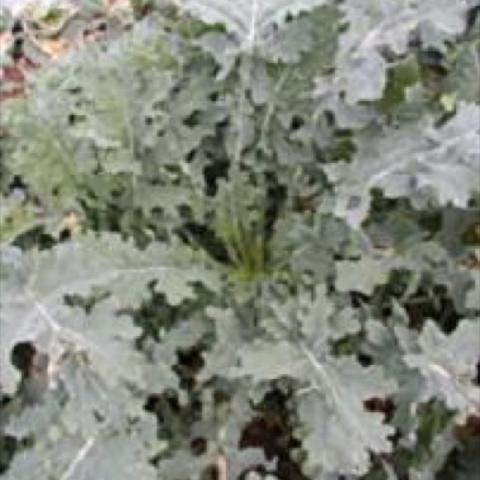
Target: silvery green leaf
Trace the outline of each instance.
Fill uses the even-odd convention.
[[[342,89],[336,84],[335,79],[331,76],[317,78],[314,94],[319,111],[325,111],[333,113],[338,127],[349,129],[349,128],[356,129],[364,127],[370,123],[375,117],[373,112],[367,105],[352,105],[346,102],[342,95]]]
[[[143,349],[145,352],[149,362],[143,369],[143,374],[149,391],[153,391],[158,394],[170,388],[175,389],[179,389],[179,380],[173,369],[178,360],[178,351],[193,347],[206,335],[207,331],[206,325],[202,318],[193,316],[185,321],[173,327],[169,330],[161,333],[159,341],[153,341],[145,342]]]
[[[130,480],[132,475],[146,480],[157,479],[155,468],[148,463],[149,457],[154,452],[150,450],[154,441],[155,427],[153,419],[143,419],[130,426],[121,425],[116,429],[107,427],[88,438],[69,434],[60,427],[54,428],[44,437],[38,438],[32,449],[28,449],[18,453],[15,457],[6,475],[6,480],[28,480],[34,475],[40,478],[53,478],[73,480],[107,480],[113,478],[121,480]]]
[[[106,424],[114,425],[121,423],[126,416],[136,417],[142,415],[143,411],[138,401],[126,385],[114,383],[104,375],[109,374],[114,378],[119,376],[119,372],[113,370],[111,365],[112,360],[116,360],[118,369],[123,370],[129,367],[124,363],[120,364],[123,359],[114,353],[102,361],[110,364],[110,372],[104,368],[99,368],[92,355],[88,356],[82,352],[78,353],[67,353],[58,367],[60,371],[57,375],[56,381],[57,389],[65,396],[63,409],[56,423],[60,423],[70,434],[76,434],[87,438],[95,434]],[[137,376],[137,386],[143,381],[143,363],[131,353],[129,361]],[[134,381],[130,379],[130,387]]]
[[[391,447],[387,437],[392,433],[391,427],[383,424],[381,415],[366,411],[363,402],[373,397],[382,398],[396,391],[396,383],[385,377],[380,367],[363,368],[353,357],[334,357],[327,342],[358,331],[358,320],[348,307],[339,310],[327,296],[325,288],[317,287],[314,299],[302,298],[296,303],[272,306],[276,318],[283,328],[283,335],[274,340],[259,338],[237,349],[238,365],[230,369],[228,377],[238,378],[247,377],[255,384],[278,379],[287,379],[294,383],[304,439],[304,446],[308,454],[308,462],[311,467],[320,467],[329,473],[364,474],[369,468],[369,452],[389,451]],[[300,334],[294,329],[297,321],[300,327]]]
[[[237,358],[240,358],[240,365],[232,369],[230,375],[234,377],[250,376],[256,383],[265,380],[271,380],[283,377],[301,378],[299,376],[307,363],[305,357],[300,350],[290,343],[285,341],[281,341],[274,345],[269,342],[261,340],[257,340],[237,351]]]
[[[375,286],[385,284],[388,280],[392,266],[391,261],[387,258],[376,258],[368,256],[364,256],[356,261],[349,261],[347,260],[336,262],[336,270],[337,274],[336,283],[336,287],[339,292],[357,291],[370,296],[373,292]]]
[[[233,10],[226,0],[184,0],[180,6],[207,23],[214,24],[223,24],[227,30],[233,34],[241,49],[252,49],[259,43],[264,41],[269,34],[273,25],[282,27],[285,22],[285,18],[289,15],[295,16],[302,12],[311,10],[324,4],[326,0],[297,0],[293,1],[279,0],[239,0]]]
[[[155,289],[164,293],[171,305],[177,305],[187,298],[195,298],[195,292],[192,285],[198,282],[218,288],[217,280],[201,267],[194,267],[186,251],[176,252],[160,244],[153,245],[145,251],[140,251],[131,243],[125,242],[113,234],[97,238],[92,235],[86,235],[67,243],[61,244],[48,251],[23,253],[16,248],[8,248],[2,259],[8,266],[1,283],[6,293],[1,299],[2,316],[1,320],[2,370],[2,387],[12,392],[16,375],[9,358],[11,350],[16,343],[30,341],[42,346],[52,356],[59,359],[69,343],[86,350],[97,359],[99,368],[112,368],[119,373],[124,366],[122,375],[130,371],[128,357],[136,355],[134,350],[126,346],[139,335],[139,329],[131,324],[129,319],[118,316],[116,312],[122,307],[137,305],[146,294],[145,287],[150,282],[155,282]],[[97,305],[90,316],[79,308],[70,308],[63,302],[66,295],[90,295],[94,288],[115,291],[115,297]],[[116,352],[121,356],[104,363],[107,356]],[[184,263],[185,269],[180,268],[174,259],[178,253],[180,263]],[[109,350],[98,344],[99,339],[109,345]],[[117,375],[112,376],[105,370],[106,377],[114,381]],[[118,360],[124,357],[126,364]],[[131,370],[132,378],[137,376]]]
[[[211,350],[203,355],[205,364],[199,375],[199,379],[203,381],[211,379],[215,375],[227,375],[236,362],[236,352],[243,342],[243,334],[241,326],[241,321],[232,309],[226,310],[210,307],[207,312],[208,316],[214,321],[216,338],[216,342]]]
[[[222,70],[217,75],[217,80],[223,80],[231,71],[234,66],[236,57],[238,52],[238,45],[228,35],[222,32],[214,31],[204,33],[200,38],[195,40],[195,44],[201,47],[205,51],[212,55],[218,64],[222,66]]]
[[[418,341],[419,352],[406,352],[405,361],[409,367],[418,369],[426,381],[426,389],[424,393],[424,399],[437,398],[443,401],[447,407],[457,413],[458,422],[463,422],[468,415],[478,411],[480,404],[480,388],[473,383],[477,373],[477,364],[479,359],[480,345],[480,323],[478,318],[462,320],[454,331],[449,335],[444,334],[433,321],[428,321],[424,327]]]
[[[315,350],[319,352],[323,349],[328,350],[330,343],[341,339],[349,335],[357,333],[360,329],[360,325],[355,310],[349,305],[337,305],[333,299],[328,295],[327,286],[323,284],[318,284],[315,289],[313,295],[307,294],[299,297],[297,301],[292,302],[283,307],[284,312],[277,310],[277,315],[283,315],[286,311],[291,318],[287,320],[292,326],[294,320],[298,323],[301,333],[309,345],[314,345]]]
[[[63,392],[56,390],[50,390],[44,397],[41,403],[24,408],[21,412],[11,415],[3,431],[7,434],[12,435],[18,438],[26,438],[31,435],[38,436],[44,435],[48,431],[52,424],[57,423],[62,412],[64,397]]]
[[[416,7],[419,20],[419,35],[425,48],[433,47],[439,50],[445,50],[445,43],[450,39],[463,32],[465,28],[465,23],[467,11],[469,7],[468,0],[463,0],[455,2],[451,2],[447,0],[429,0],[416,3]]]
[[[308,462],[312,465],[322,467],[328,472],[363,474],[368,470],[370,463],[370,452],[382,452],[389,451],[391,447],[388,437],[394,430],[383,424],[382,416],[365,410],[363,402],[371,397],[381,397],[393,393],[395,386],[394,382],[387,381],[378,367],[362,368],[352,357],[335,358],[323,355],[320,359],[308,347],[284,341],[275,343],[259,340],[239,350],[240,365],[231,372],[236,376],[247,376],[256,382],[288,377],[298,383],[297,393],[299,406],[299,415],[306,432],[304,440],[304,446],[308,453]]]
[[[382,415],[365,411],[363,401],[373,397],[383,397],[394,392],[394,384],[386,379],[378,367],[362,368],[352,358],[342,358],[322,363],[316,360],[310,359],[318,377],[311,383],[311,392],[302,393],[299,399],[299,415],[305,426],[307,434],[303,443],[308,453],[308,463],[324,468],[325,472],[360,475],[368,471],[370,464],[370,452],[387,452],[392,449],[388,437],[395,431],[383,422]]]
[[[161,459],[158,463],[156,478],[172,480],[200,480],[202,473],[212,462],[212,455],[207,455],[197,456],[186,450],[178,450],[173,456]]]
[[[310,51],[313,47],[314,43],[314,31],[315,25],[310,17],[304,16],[293,20],[286,27],[281,29],[273,28],[267,33],[259,48],[262,56],[267,59],[274,62],[295,63],[301,59],[303,53]]]
[[[38,72],[29,84],[32,94],[15,102],[9,102],[5,109],[9,125],[9,135],[13,148],[9,163],[41,200],[41,204],[55,210],[79,207],[78,200],[97,178],[98,171],[136,175],[140,173],[141,167],[138,156],[146,134],[145,109],[151,102],[168,96],[172,83],[173,50],[163,36],[161,27],[156,23],[156,29],[149,29],[142,25],[136,25],[132,34],[126,34],[108,44],[107,49],[97,45],[64,56],[47,68]],[[146,82],[144,76],[146,71],[151,82]]]
[[[336,187],[337,198],[336,213],[347,220],[354,227],[359,227],[367,215],[370,205],[370,195],[373,188],[381,189],[387,197],[396,198],[403,196],[411,197],[426,189],[432,190],[440,205],[452,204],[459,207],[466,207],[471,194],[478,190],[478,171],[480,163],[480,141],[478,116],[480,112],[478,105],[463,103],[459,105],[457,114],[443,125],[437,128],[433,126],[431,120],[405,126],[397,131],[388,129],[382,132],[377,130],[358,137],[357,143],[358,151],[351,163],[338,163],[326,166],[327,175]]]
[[[382,366],[388,376],[396,380],[398,387],[397,391],[393,394],[392,399],[396,406],[395,412],[391,421],[408,439],[415,438],[418,420],[416,415],[418,404],[423,401],[423,393],[425,389],[425,382],[419,373],[414,371],[405,364],[402,347],[413,349],[417,349],[417,336],[408,329],[409,317],[401,306],[395,303],[393,307],[393,311],[386,325],[377,320],[370,319],[365,323],[366,339],[364,346],[364,351],[373,358],[374,364]]]
[[[401,55],[406,52],[411,32],[426,22],[434,29],[449,38],[463,31],[465,24],[465,16],[468,8],[467,1],[451,2],[444,0],[438,2],[429,0],[418,2],[407,0],[385,0],[381,2],[374,0],[348,0],[341,5],[348,27],[341,36],[337,60],[337,80],[346,93],[346,100],[352,104],[362,101],[376,100],[382,96],[386,82],[386,74],[387,64],[380,51],[387,48],[396,55]]]
[[[306,223],[302,217],[296,216],[279,220],[277,229],[279,236],[275,240],[280,248],[293,251],[289,258],[289,263],[292,269],[298,273],[308,272],[312,274],[319,283],[325,282],[335,271],[334,255],[349,251],[353,243],[349,228],[344,222],[329,215],[316,215],[312,223]]]
[[[314,35],[313,31],[314,25],[310,17],[303,17],[292,20],[285,28],[278,29],[277,25],[273,24],[268,28],[266,28],[261,40],[258,41],[257,47],[259,55],[263,58],[271,62],[295,63],[299,61],[304,53],[310,51],[314,43]],[[206,51],[212,54],[216,60],[222,67],[222,71],[218,74],[217,79],[223,79],[231,70],[234,64],[236,57],[242,52],[242,47],[235,38],[230,35],[220,32],[213,31],[205,33],[195,43],[199,45]]]

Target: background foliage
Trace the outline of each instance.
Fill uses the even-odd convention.
[[[5,10],[1,23],[7,43],[1,65],[6,77],[28,60],[41,69],[23,76],[21,88],[2,96],[1,188],[1,468],[4,479],[101,480],[105,479],[220,480],[395,480],[472,480],[478,476],[480,424],[480,54],[480,4],[475,0],[236,0],[135,1],[113,11],[112,2],[56,2],[56,10],[29,10],[19,23]],[[69,43],[59,56],[59,38]]]

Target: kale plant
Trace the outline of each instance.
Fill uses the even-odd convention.
[[[26,87],[25,96],[2,103],[1,154],[1,396],[1,467],[4,480],[355,480],[472,480],[479,475],[480,433],[480,2],[471,0],[180,0],[134,2],[136,20],[120,34],[75,50],[35,73]]]

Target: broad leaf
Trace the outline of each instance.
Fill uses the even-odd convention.
[[[479,360],[480,344],[480,326],[479,319],[473,320],[463,320],[452,334],[446,335],[431,321],[426,324],[418,340],[419,352],[407,352],[405,358],[406,363],[411,367],[419,370],[427,383],[424,400],[428,400],[433,397],[441,399],[449,409],[458,412],[458,421],[463,422],[468,415],[477,412],[480,406],[480,388],[473,383],[477,373],[477,364]]]
[[[32,450],[26,450],[16,456],[6,476],[6,480],[28,480],[33,475],[43,478],[60,478],[72,480],[93,480],[115,478],[121,480],[130,480],[134,476],[145,480],[156,479],[156,471],[148,462],[150,455],[155,452],[150,448],[153,443],[154,425],[147,419],[129,427],[124,425],[122,430],[107,428],[93,436],[87,438],[71,435],[58,429],[52,428],[50,434],[38,439]]]
[[[385,452],[391,449],[388,437],[394,431],[388,426],[383,424],[382,415],[365,411],[364,402],[372,397],[383,398],[395,391],[395,383],[386,379],[380,367],[363,368],[353,357],[336,357],[329,353],[328,339],[337,339],[357,330],[357,323],[353,315],[349,318],[343,311],[339,317],[340,329],[328,328],[328,324],[335,325],[335,314],[329,312],[329,302],[323,289],[317,289],[317,302],[311,304],[309,314],[302,319],[305,340],[290,341],[286,339],[275,342],[259,339],[238,349],[239,366],[231,369],[230,376],[237,377],[247,376],[255,382],[287,378],[295,382],[300,419],[305,433],[304,446],[307,451],[310,465],[321,468],[328,472],[338,472],[346,474],[363,474],[368,470],[370,463],[370,452]],[[295,319],[287,312],[277,311],[276,316],[284,327],[293,330]]]
[[[357,143],[358,151],[350,164],[340,163],[327,166],[326,171],[331,181],[336,187],[336,213],[347,220],[353,227],[358,227],[368,214],[370,203],[370,196],[373,189],[380,189],[389,198],[410,197],[414,203],[421,201],[421,194],[430,193],[442,205],[451,204],[465,208],[472,193],[478,190],[478,172],[480,164],[479,106],[464,103],[459,106],[458,114],[437,129],[432,125],[431,120],[415,125],[404,126],[400,131],[389,130],[371,132],[359,137]]]
[[[376,100],[382,96],[386,83],[387,62],[381,50],[387,48],[397,56],[406,53],[411,33],[417,28],[429,23],[432,30],[443,35],[442,39],[461,33],[464,28],[464,19],[468,6],[465,0],[456,2],[429,0],[418,2],[407,0],[384,0],[380,2],[373,0],[347,0],[341,4],[348,27],[341,37],[337,61],[337,81],[345,91],[347,101],[352,104],[362,101]]]
[[[235,5],[234,10],[226,0],[186,0],[181,3],[181,6],[205,22],[212,24],[223,24],[227,30],[233,34],[242,49],[250,50],[265,39],[270,33],[272,28],[283,26],[288,15],[295,16],[304,11],[308,11],[325,3],[325,0],[297,0],[293,1],[279,0],[239,0]]]
[[[139,301],[145,297],[145,288],[149,282],[155,282],[155,290],[163,292],[171,305],[177,305],[185,299],[196,297],[192,284],[209,284],[209,288],[217,289],[216,275],[190,263],[193,258],[184,250],[175,251],[158,244],[142,252],[131,243],[124,242],[115,236],[104,236],[99,238],[89,235],[58,246],[49,251],[26,254],[15,248],[8,248],[2,258],[6,268],[2,270],[2,285],[6,294],[2,296],[2,386],[8,391],[12,391],[15,374],[9,360],[11,350],[16,343],[28,341],[37,342],[57,359],[69,343],[98,355],[98,367],[110,365],[128,375],[137,376],[127,366],[133,345],[128,346],[140,332],[131,324],[129,319],[118,317],[116,312],[121,308],[138,305]],[[78,308],[73,309],[64,304],[64,296],[74,294],[86,296],[94,293],[93,288],[114,293],[115,297],[95,307],[90,316]],[[112,380],[117,377],[104,372]],[[179,267],[176,257],[185,267]],[[111,349],[104,350],[107,343]],[[109,362],[103,363],[111,355]]]

